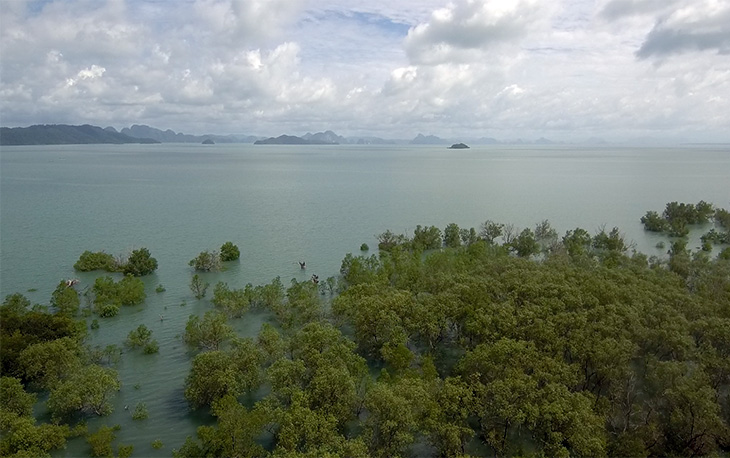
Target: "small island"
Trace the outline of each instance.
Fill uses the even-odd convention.
[[[212,139],[208,138],[209,139],[205,139],[202,143],[204,145],[214,145],[215,143]]]
[[[468,149],[471,148],[467,145],[463,143],[457,143],[452,145],[447,149]]]

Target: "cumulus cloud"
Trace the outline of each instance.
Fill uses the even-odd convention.
[[[465,0],[434,11],[428,22],[420,24],[410,30],[405,42],[405,47],[411,60],[420,63],[441,63],[451,60],[462,61],[469,58],[473,51],[486,51],[504,43],[514,42],[525,36],[536,24],[545,19],[548,12],[545,1],[529,0],[508,1],[504,0]]]
[[[330,128],[341,134],[409,138],[419,132],[442,135],[572,139],[600,135],[649,135],[653,132],[686,132],[700,140],[709,132],[722,139],[730,122],[725,94],[730,94],[730,70],[726,62],[728,5],[718,0],[554,0],[372,0],[366,3],[346,0],[192,0],[182,3],[135,0],[50,0],[46,2],[0,2],[0,109],[4,126],[51,122],[109,124],[119,127],[139,123],[193,133],[248,133],[262,135],[296,134]]]
[[[690,3],[677,8],[660,17],[637,52],[638,58],[645,58],[653,56],[662,56],[693,51],[714,51],[720,54],[730,54],[730,3],[716,0],[705,0]]]
[[[275,35],[288,25],[299,11],[299,0],[196,0],[193,6],[194,15],[200,19],[205,26],[205,30],[209,31],[215,39],[220,41],[233,39],[246,41],[259,39]]]
[[[682,0],[610,0],[604,5],[600,11],[600,15],[606,19],[611,20],[617,20],[629,17],[641,15],[655,15],[668,9],[679,3]]]

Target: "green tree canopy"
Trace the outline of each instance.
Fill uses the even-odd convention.
[[[198,256],[189,261],[189,265],[193,267],[196,271],[200,271],[204,272],[222,270],[221,257],[217,251],[207,251],[200,252]]]
[[[227,322],[225,315],[216,311],[209,311],[204,314],[202,319],[196,315],[191,315],[188,320],[183,337],[184,342],[191,346],[204,350],[218,350],[222,343],[233,336],[233,329]]]
[[[115,272],[119,270],[120,266],[112,255],[104,252],[92,252],[87,250],[81,254],[78,261],[73,266],[75,270],[84,271],[103,270],[109,272]]]
[[[194,358],[191,370],[185,382],[185,397],[194,408],[211,405],[216,401],[228,395],[235,397],[257,388],[261,382],[259,365],[262,357],[253,342],[247,339],[235,342],[233,350],[228,351],[216,350],[200,353]]]
[[[238,260],[240,257],[240,251],[238,247],[229,241],[224,243],[221,247],[220,252],[220,260],[223,262]]]
[[[114,393],[120,389],[120,384],[116,371],[91,364],[74,373],[55,387],[51,392],[47,404],[54,418],[61,419],[73,414],[92,414],[102,416],[111,413],[112,409],[110,400]]]
[[[52,294],[51,301],[51,305],[56,308],[57,313],[69,316],[74,316],[78,311],[80,304],[79,294],[73,286],[69,286],[66,281],[61,281]]]
[[[133,250],[127,259],[126,263],[121,267],[121,271],[126,275],[131,275],[137,277],[147,275],[152,273],[158,268],[158,263],[156,259],[152,257],[148,249],[144,247],[136,250]]]
[[[26,378],[32,382],[38,387],[45,390],[54,388],[62,381],[68,378],[81,369],[82,365],[81,355],[83,350],[77,341],[69,337],[64,337],[59,339],[32,344],[22,351],[19,359]]]

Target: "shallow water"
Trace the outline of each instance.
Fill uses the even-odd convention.
[[[387,229],[411,233],[417,224],[443,227],[454,221],[462,227],[476,227],[486,219],[526,227],[548,218],[560,234],[579,226],[593,232],[602,226],[618,226],[639,250],[651,255],[665,252],[654,247],[662,237],[645,233],[638,219],[648,210],[661,211],[667,201],[696,202],[702,199],[730,209],[730,147],[639,148],[558,146],[479,146],[465,151],[421,146],[283,146],[163,144],[3,147],[0,153],[0,295],[22,292],[35,303],[48,303],[52,291],[62,278],[81,278],[80,290],[90,285],[100,273],[76,273],[72,266],[84,249],[120,254],[145,246],[160,263],[156,274],[143,278],[148,298],[143,306],[123,308],[117,317],[99,320],[101,329],[89,332],[93,345],[122,344],[128,332],[141,324],[148,325],[161,348],[156,356],[129,350],[117,367],[123,387],[115,398],[113,415],[88,422],[91,430],[103,424],[122,424],[117,443],[134,443],[136,456],[168,456],[196,427],[211,420],[205,413],[190,413],[182,394],[191,356],[180,339],[189,314],[201,314],[212,307],[207,300],[195,301],[188,287],[192,272],[186,263],[204,249],[217,249],[229,239],[239,246],[242,256],[224,272],[203,275],[212,286],[220,279],[235,288],[267,282],[279,275],[286,286],[290,279],[306,280],[315,272],[322,279],[336,274],[346,252],[358,252],[361,242],[376,247],[375,235]],[[234,323],[240,335],[254,335],[267,317],[251,312]],[[56,456],[87,455],[84,440],[76,440]],[[143,421],[130,420],[136,402],[146,402],[151,417]],[[159,437],[166,446],[154,451],[149,444]],[[300,270],[298,260],[306,260],[307,271]],[[161,283],[167,291],[155,294],[155,287]]]

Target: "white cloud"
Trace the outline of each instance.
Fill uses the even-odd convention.
[[[703,0],[684,5],[661,16],[637,52],[637,56],[644,58],[655,56],[661,57],[668,55],[693,51],[704,51],[709,50],[725,55],[730,54],[730,2],[715,0]]]
[[[196,0],[193,6],[194,16],[200,20],[199,24],[206,33],[209,40],[220,45],[231,44],[231,40],[241,43],[254,42],[275,36],[288,26],[300,11],[299,1],[295,0]]]
[[[706,138],[728,140],[730,69],[727,59],[729,3],[718,0],[554,0],[417,0],[357,2],[353,0],[192,0],[183,4],[140,0],[58,0],[45,3],[1,2],[2,26],[0,30],[0,109],[6,126],[53,122],[114,124],[117,128],[139,123],[193,133],[246,133],[273,135],[331,128],[341,134],[408,138],[418,134],[574,139],[598,135],[613,137],[677,133],[700,142]]]
[[[549,3],[535,0],[520,0],[516,1],[498,0],[491,1],[477,0],[464,0],[433,12],[428,22],[420,24],[410,30],[405,45],[411,60],[420,63],[442,63],[452,61],[462,62],[487,57],[497,47],[504,44],[519,45],[521,39],[545,20],[550,13]]]
[[[95,65],[93,65],[90,67],[82,70],[78,72],[77,76],[77,80],[79,79],[83,80],[92,79],[98,78],[102,76],[106,70],[106,68]]]

